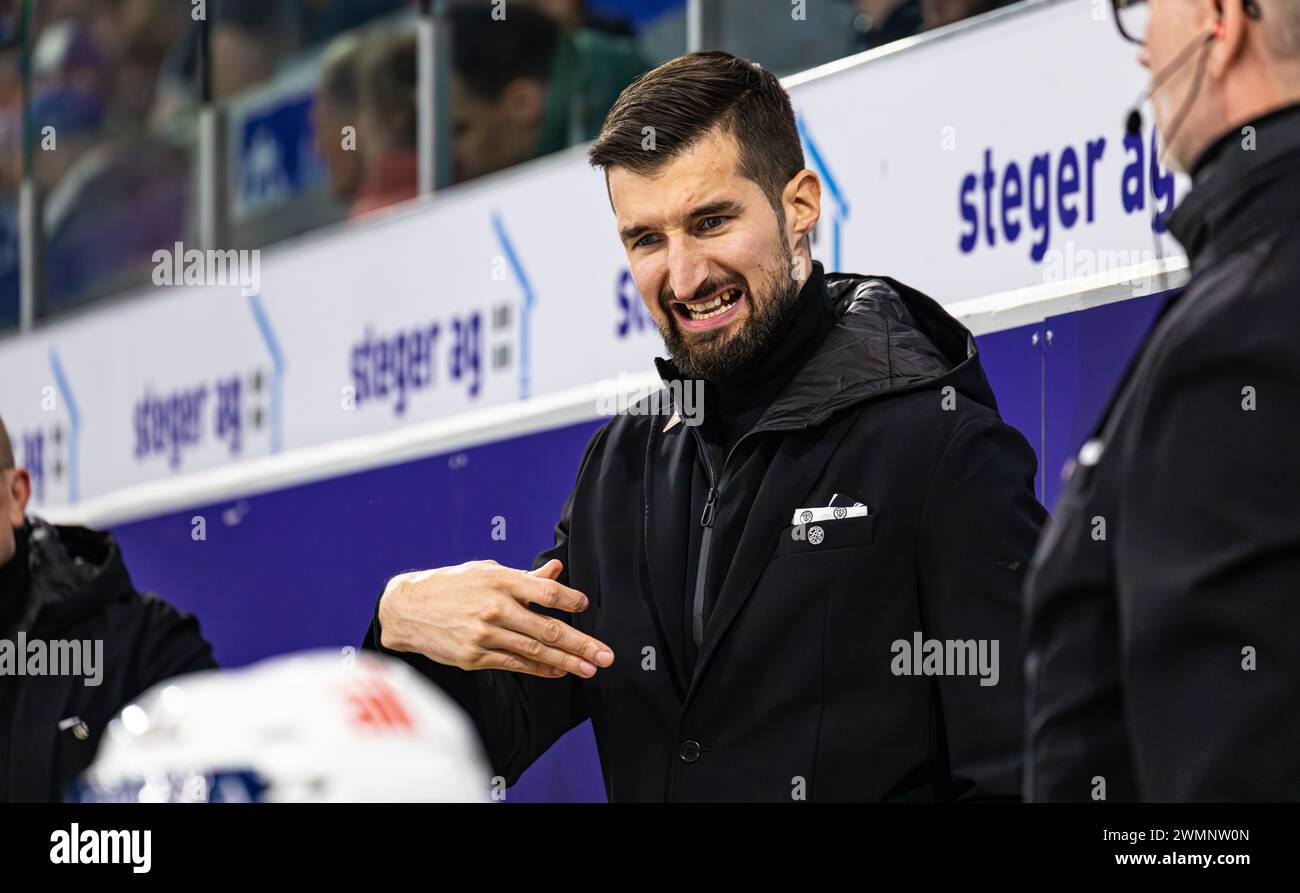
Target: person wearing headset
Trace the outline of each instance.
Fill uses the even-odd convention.
[[[1191,281],[1165,307],[1093,434],[1064,472],[1069,482],[1027,573],[1026,672],[1028,729],[1025,792],[1028,800],[1300,800],[1300,464],[1294,454],[1300,433],[1300,2],[1283,0],[1112,0],[1121,35],[1140,45],[1138,60],[1153,74],[1148,91],[1169,164],[1192,176],[1192,190],[1166,222],[1191,259]]]

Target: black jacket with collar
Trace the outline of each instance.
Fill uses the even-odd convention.
[[[1044,513],[1032,494],[1037,460],[1022,436],[1000,419],[971,335],[934,301],[892,280],[830,273],[822,282],[839,318],[815,353],[724,462],[703,452],[701,430],[657,415],[621,414],[600,429],[589,443],[550,547],[533,566],[558,557],[566,566],[561,581],[587,594],[591,606],[579,615],[555,615],[613,647],[616,663],[585,680],[570,675],[554,681],[501,671],[468,672],[410,655],[399,655],[451,694],[474,718],[496,771],[512,782],[565,731],[591,718],[608,796],[614,801],[1018,799],[1022,775],[1023,707],[1020,586]],[[912,644],[917,633],[926,640],[998,643],[998,678],[964,675],[895,675],[896,641]],[[689,544],[709,489],[715,490],[711,527],[727,551],[726,572],[706,592],[707,612],[693,669],[672,629],[696,598],[698,557]],[[837,505],[866,504],[868,515],[821,522],[819,536],[794,537],[795,509],[828,505],[838,493]],[[365,645],[380,648],[377,617]]]
[[[44,801],[61,799],[68,784],[90,765],[107,722],[132,700],[157,683],[180,674],[216,667],[209,644],[201,637],[197,621],[156,597],[135,591],[113,536],[81,527],[51,525],[37,518],[29,518],[24,529],[28,573],[22,577],[21,592],[4,594],[22,598],[22,607],[0,637],[16,647],[21,631],[25,641],[103,641],[98,685],[87,685],[85,677],[66,675],[0,675],[0,801]]]
[[[1300,467],[1293,452],[1300,439],[1300,149],[1300,105],[1254,122],[1254,145],[1239,128],[1223,139],[1197,168],[1192,191],[1171,216],[1168,226],[1188,250],[1193,272],[1186,289],[1168,303],[1077,461],[1033,563],[1027,590],[1029,758],[1026,797],[1038,800],[1300,800]]]

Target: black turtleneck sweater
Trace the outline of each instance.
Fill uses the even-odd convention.
[[[16,551],[10,560],[0,567],[0,637],[8,636],[18,621],[26,604],[30,580],[29,557],[29,545],[30,525],[26,524],[14,530]]]
[[[766,353],[731,375],[707,381],[705,387],[705,424],[710,426],[710,438],[720,445],[723,458],[741,437],[753,428],[767,407],[772,404],[797,373],[816,352],[835,321],[821,265],[815,262],[813,270],[802,287],[786,330],[776,344]]]
[[[731,478],[731,484],[720,491],[713,543],[707,569],[706,621],[712,610],[755,493],[759,487],[773,445],[748,447],[737,454],[725,473],[723,466],[732,448],[757,422],[817,351],[836,321],[820,263],[814,263],[813,270],[801,289],[782,336],[765,354],[728,376],[706,381],[701,433],[705,437],[717,476]],[[699,523],[710,482],[697,462],[690,477],[689,509],[684,515],[689,528],[684,532],[683,595],[682,612],[671,621],[681,625],[668,634],[680,643],[692,672],[699,653],[692,636],[693,601],[703,529]]]
[[[1282,107],[1230,129],[1206,148],[1192,165],[1191,175],[1195,186],[1204,181],[1209,174],[1211,166],[1223,159],[1230,147],[1242,149],[1243,129],[1248,126],[1255,127],[1257,138],[1261,128],[1271,129],[1278,124],[1300,116],[1300,104]]]
[[[1192,167],[1193,188],[1169,217],[1168,228],[1185,248],[1195,271],[1208,260],[1207,253],[1225,253],[1262,223],[1266,229],[1293,224],[1276,219],[1276,215],[1261,216],[1255,209],[1275,189],[1282,173],[1294,165],[1295,148],[1300,141],[1300,103],[1275,110],[1245,124],[1231,128],[1203,152]],[[1243,150],[1243,129],[1246,125],[1255,129],[1255,149]]]

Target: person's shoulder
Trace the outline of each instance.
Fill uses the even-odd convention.
[[[596,400],[596,409],[599,416],[607,417],[605,422],[593,431],[583,452],[579,473],[589,466],[598,465],[612,456],[625,452],[630,445],[639,443],[643,451],[651,417],[650,402],[648,397],[634,403],[627,403],[614,396],[606,395]]]
[[[998,411],[955,385],[941,380],[894,394],[886,395],[859,405],[850,411],[857,413],[849,443],[866,438],[873,443],[873,450],[884,450],[888,455],[905,456],[908,461],[899,463],[900,474],[930,475],[941,463],[952,461],[954,457],[988,444],[1032,453],[1023,434],[1003,419]]]
[[[174,605],[161,595],[150,591],[128,588],[120,591],[111,599],[105,602],[100,612],[101,618],[117,630],[124,632],[130,628],[146,631],[182,625],[193,621],[193,615]]]
[[[1168,312],[1159,341],[1162,363],[1168,370],[1181,375],[1190,367],[1205,370],[1217,363],[1226,366],[1270,366],[1291,371],[1300,370],[1300,353],[1295,346],[1300,336],[1300,230],[1249,247],[1194,275],[1177,305]]]
[[[1300,227],[1284,229],[1273,238],[1251,248],[1251,253],[1256,260],[1251,274],[1252,286],[1249,292],[1255,300],[1276,308],[1276,313],[1290,326],[1300,326]]]
[[[82,616],[92,611],[96,605],[109,603],[120,594],[131,591],[131,582],[122,559],[118,543],[112,533],[72,524],[54,524],[35,514],[28,514],[33,583],[56,614],[70,616]]]

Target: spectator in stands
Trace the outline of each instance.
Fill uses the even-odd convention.
[[[976,16],[1008,4],[1014,0],[920,0],[923,20],[922,30],[929,30],[945,26],[969,17]]]
[[[360,49],[356,60],[361,98],[358,149],[362,156],[362,179],[350,215],[357,216],[413,197],[418,193],[417,114],[416,88],[417,74],[417,45],[415,36],[408,31],[382,35],[368,40]]]
[[[16,465],[7,429],[0,419],[0,802],[60,800],[62,791],[90,764],[107,723],[122,707],[156,683],[181,674],[216,667],[209,644],[201,636],[197,621],[154,596],[141,594],[134,588],[114,537],[81,527],[54,526],[26,512],[32,486],[27,470]],[[54,658],[57,651],[66,660],[76,653],[75,670]],[[44,653],[39,667],[31,656]]]
[[[110,127],[134,129],[147,120],[156,92],[158,78],[165,61],[185,35],[191,23],[189,4],[163,0],[112,0],[96,7],[95,32],[114,59],[109,87],[112,98]]]
[[[585,29],[602,32],[620,37],[630,38],[635,36],[635,31],[627,20],[592,8],[586,0],[524,0],[522,1],[549,16],[567,30]]]
[[[1008,4],[1014,0],[855,0],[860,12],[854,24],[857,35],[857,50],[870,49],[968,18]]]
[[[860,11],[854,23],[859,50],[871,49],[918,33],[922,27],[922,14],[920,0],[855,0]]]
[[[528,8],[511,9],[505,21],[493,22],[485,9],[460,3],[449,10],[453,41],[451,102],[453,178],[458,182],[500,170],[563,146],[563,140],[543,135],[552,65],[560,30],[551,19]]]
[[[20,49],[0,49],[0,191],[15,193],[21,180],[22,94],[22,84],[20,74]]]
[[[122,287],[135,271],[149,267],[152,252],[183,237],[188,204],[189,166],[185,152],[149,135],[138,120],[122,114],[112,125],[114,64],[85,22],[69,19],[52,23],[39,33],[33,51],[33,73],[36,89],[32,118],[38,149],[33,155],[33,176],[42,193],[46,262],[45,311],[56,310]]]
[[[212,96],[217,100],[225,99],[268,81],[275,73],[283,56],[299,48],[295,25],[296,7],[265,0],[221,0],[209,3],[208,19],[211,59]],[[159,64],[153,114],[154,121],[164,120],[170,115],[193,108],[199,100],[200,63],[200,23],[189,20],[187,4],[185,27]]]
[[[307,3],[300,0],[288,0],[287,4],[292,10],[296,18],[297,43],[300,47],[316,45],[359,28],[386,16],[393,15],[416,6],[412,0],[311,0]],[[269,6],[273,0],[259,0]],[[279,0],[283,5],[286,0]]]
[[[345,128],[356,128],[360,119],[360,89],[357,68],[357,58],[362,45],[362,38],[356,34],[345,34],[335,39],[324,56],[313,108],[315,151],[325,163],[329,191],[335,199],[351,205],[360,190],[363,177],[363,165],[358,151]]]
[[[504,20],[493,20],[490,8],[474,3],[457,3],[448,10],[453,36],[452,133],[456,181],[471,179],[594,137],[619,92],[647,67],[630,41],[583,28],[565,30],[549,17],[527,7],[512,7]]]
[[[226,98],[250,87],[266,82],[275,71],[283,53],[292,48],[294,36],[286,22],[286,13],[283,7],[263,0],[224,0],[211,24],[212,86],[214,100]]]
[[[167,0],[113,0],[109,2],[61,0],[33,5],[31,23],[34,151],[31,170],[40,190],[46,277],[43,312],[120,288],[147,265],[154,249],[182,237],[190,182],[187,153],[146,131],[145,118],[153,99],[156,70],[168,48],[189,25],[188,5],[178,8]],[[19,143],[8,140],[3,179],[9,181],[19,172]]]

